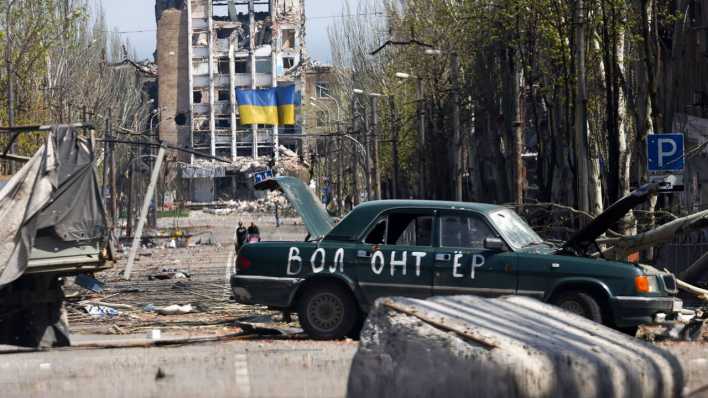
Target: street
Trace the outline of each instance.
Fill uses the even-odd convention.
[[[341,397],[345,395],[347,378],[352,357],[357,345],[352,342],[329,342],[260,340],[188,345],[180,347],[111,349],[75,349],[0,355],[0,383],[3,397],[195,397],[199,396],[218,397]]]
[[[233,232],[238,220],[248,224],[253,220],[259,226],[264,240],[302,240],[304,229],[292,218],[283,219],[284,224],[276,229],[273,214],[210,215],[197,210],[184,219],[160,219],[160,226],[167,229],[178,223],[185,231],[209,231],[214,239],[213,244],[187,248],[166,249],[163,241],[154,249],[143,248],[130,281],[121,278],[127,256],[122,256],[114,269],[95,276],[106,284],[106,290],[99,297],[109,297],[104,300],[132,306],[134,310],[121,310],[119,315],[112,317],[90,317],[74,299],[68,305],[73,347],[42,352],[7,353],[8,347],[0,350],[0,383],[3,387],[2,397],[125,397],[129,396],[162,397],[340,397],[345,395],[349,367],[358,343],[351,341],[312,341],[301,335],[271,339],[255,336],[253,341],[223,341],[165,347],[92,349],[81,346],[115,344],[148,345],[147,332],[160,329],[162,339],[221,335],[241,332],[236,320],[265,319],[270,326],[285,327],[289,325],[269,321],[281,316],[260,306],[244,306],[229,300],[228,279],[231,275],[234,255]],[[148,303],[158,305],[198,303],[205,309],[196,313],[166,316],[149,313],[142,308]],[[190,279],[149,280],[149,275],[158,272],[164,266],[191,272]],[[88,291],[81,289],[83,299]]]
[[[0,398],[29,397],[325,397],[369,398],[708,397],[708,11],[708,0],[673,1],[499,0],[0,0],[0,287]]]

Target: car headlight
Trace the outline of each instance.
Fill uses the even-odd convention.
[[[653,293],[659,291],[659,285],[658,280],[656,276],[650,275],[641,275],[635,277],[635,287],[638,293]]]

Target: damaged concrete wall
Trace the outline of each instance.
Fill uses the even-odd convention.
[[[361,337],[359,349],[353,361],[348,384],[349,397],[597,397],[680,397],[684,382],[681,366],[674,356],[662,349],[558,308],[527,297],[513,296],[490,300],[475,296],[448,296],[424,300],[405,298],[389,298],[378,300],[367,318]]]

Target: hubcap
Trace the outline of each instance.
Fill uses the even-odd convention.
[[[586,317],[588,317],[587,316],[583,307],[579,302],[571,300],[567,300],[560,303],[560,307],[563,309],[581,316]]]
[[[312,326],[320,332],[328,333],[334,330],[340,326],[344,318],[344,306],[339,297],[331,293],[325,292],[315,295],[309,302],[307,312],[309,320]]]

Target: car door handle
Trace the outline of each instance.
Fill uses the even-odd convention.
[[[437,253],[435,256],[435,261],[450,261],[451,259],[451,254],[447,253]]]
[[[552,263],[551,266],[552,269],[556,269],[560,268],[560,264],[558,263]]]
[[[362,250],[358,250],[357,253],[357,257],[362,258],[370,258],[372,255],[372,253],[368,251]]]

